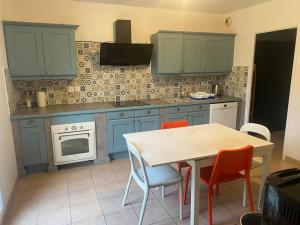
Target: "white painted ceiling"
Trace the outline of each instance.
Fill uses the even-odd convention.
[[[199,12],[216,13],[226,13],[245,8],[265,2],[269,1],[271,0],[76,0],[79,1],[98,2],[100,3],[115,4],[135,6],[153,8],[174,9],[178,10],[193,11]]]

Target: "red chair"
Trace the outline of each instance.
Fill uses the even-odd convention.
[[[247,188],[250,210],[254,212],[253,200],[250,182],[250,172],[252,160],[253,152],[253,146],[249,145],[240,149],[228,150],[221,150],[217,155],[213,166],[201,168],[200,177],[208,187],[208,215],[209,225],[212,225],[212,202],[213,188],[215,184],[217,188],[217,196],[219,191],[219,184],[239,179],[245,179]],[[191,173],[191,170],[188,171]]]
[[[172,121],[164,122],[161,124],[161,129],[167,129],[183,127],[189,126],[189,122],[186,120],[180,120],[176,121]],[[179,173],[181,173],[182,169],[187,167],[189,168],[186,173],[187,179],[189,179],[191,168],[192,168],[191,165],[186,162],[181,162],[177,163]],[[185,204],[186,202],[186,198],[187,192],[186,194],[187,187],[185,187],[185,190],[183,203]]]

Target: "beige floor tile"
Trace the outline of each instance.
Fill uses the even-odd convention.
[[[14,202],[31,201],[35,201],[39,200],[40,197],[39,192],[39,188],[32,188],[34,189],[17,190],[16,189],[13,193],[12,200]]]
[[[93,182],[95,186],[99,186],[105,184],[114,183],[119,182],[115,174],[116,173],[110,172],[108,173],[99,174],[95,175],[95,174],[92,176]]]
[[[140,207],[142,205],[144,193],[141,188],[137,187],[135,188],[130,188],[129,192],[127,196],[127,198],[130,203],[133,207]],[[155,195],[150,191],[149,193],[148,200],[151,200],[156,199]]]
[[[109,162],[108,164],[98,165],[92,166],[90,169],[91,175],[97,175],[106,173],[110,173],[114,172],[111,167]]]
[[[59,208],[68,207],[69,205],[69,196],[67,195],[60,195],[56,196],[52,196],[43,198],[40,199],[39,206],[39,212],[44,212],[50,210],[56,209]]]
[[[77,222],[71,224],[73,225],[106,225],[106,224],[105,220],[103,216],[99,216],[101,217],[97,217],[90,219],[84,220]]]
[[[165,221],[159,222],[152,225],[176,225],[174,221],[172,220],[167,220]]]
[[[6,221],[5,225],[38,225],[37,222],[37,216],[17,216],[15,217],[10,218]]]
[[[69,195],[70,197],[70,203],[71,205],[76,204],[83,203],[87,202],[98,201],[98,197],[95,188],[91,188],[87,189],[84,189],[80,190],[70,191]]]
[[[65,208],[60,208],[43,212],[39,213],[38,220],[38,225],[70,225],[71,223],[70,207],[63,207]]]
[[[113,196],[117,194],[123,194],[124,192],[122,188],[122,187],[119,182],[115,182],[113,183],[105,184],[101,184],[97,186],[96,185],[96,190],[98,195],[100,198],[109,197]]]
[[[123,211],[130,209],[132,209],[132,206],[129,204],[124,205],[126,206],[122,206],[122,202],[124,194],[122,192],[122,194],[109,197],[104,198],[100,198],[100,203],[103,210],[103,213],[104,215],[113,213]]]
[[[175,221],[175,224],[180,225],[190,225],[190,217],[184,217],[184,219],[182,220],[178,219],[180,218],[178,217],[172,219]],[[200,214],[199,217],[200,217],[199,221],[199,225],[208,225],[208,221],[207,220],[204,216]]]
[[[178,196],[175,196],[171,198],[167,198],[161,199],[159,200],[162,205],[171,217],[175,217],[180,216],[179,203],[177,197]],[[190,215],[190,206],[191,205],[187,204],[183,206],[183,215]]]
[[[138,219],[135,213],[132,209],[130,209],[128,210],[123,211],[116,213],[114,213],[106,215],[105,216],[106,221],[107,225],[137,225],[138,221]]]
[[[143,224],[148,225],[160,222],[166,220],[171,219],[167,212],[163,207],[158,200],[154,199],[150,200],[148,200],[145,213],[144,220]],[[134,209],[137,215],[140,215],[141,206],[139,207],[134,207]]]
[[[224,205],[221,205],[213,207],[212,213],[213,217],[213,224],[216,225],[230,225],[234,224],[239,220],[239,216],[236,215],[229,209],[225,206]],[[207,220],[208,218],[208,214],[207,210],[201,214],[204,216]]]
[[[94,201],[90,202],[71,205],[71,211],[72,223],[77,222],[83,220],[89,219],[103,215],[102,214],[102,210],[99,201]]]
[[[67,172],[68,179],[69,181],[75,179],[79,179],[86,178],[91,176],[90,169],[90,167],[89,166],[86,166],[82,167],[69,169],[65,172]]]
[[[130,167],[130,163],[129,159],[124,159],[120,160],[113,160],[111,163],[111,168],[115,171],[123,169],[129,169]]]
[[[44,184],[40,186],[39,187],[39,195],[41,198],[46,197],[56,196],[61,195],[67,195],[69,190],[67,181],[59,184]]]
[[[69,180],[69,191],[81,190],[93,188],[94,186],[92,179],[89,175],[88,177],[84,178],[80,178]]]
[[[230,202],[229,202],[224,205],[232,211],[232,212],[238,216],[240,216],[246,212],[250,211],[249,207],[247,206],[248,207],[243,207],[243,205],[242,200],[238,200]],[[257,205],[255,203],[254,205],[255,209]]]
[[[21,217],[19,216],[28,217],[36,217],[38,216],[39,202],[38,200],[32,200],[30,199],[25,201],[19,202],[12,202],[10,206],[9,210],[7,214],[9,218],[16,216]]]

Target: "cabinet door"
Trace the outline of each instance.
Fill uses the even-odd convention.
[[[230,36],[207,36],[206,35],[204,44],[205,50],[204,60],[205,72],[212,73],[230,72],[232,67],[233,59],[233,55],[234,37]]]
[[[135,124],[133,118],[126,119],[110,120],[108,122],[108,139],[109,153],[114,153],[123,152],[127,151],[127,146],[125,138],[124,139],[123,134],[135,132]]]
[[[148,131],[155,130],[159,130],[160,128],[160,117],[158,116],[151,116],[147,117],[142,117],[136,118],[135,125],[135,131],[137,132]]]
[[[76,75],[77,73],[76,57],[75,42],[75,32],[73,28],[43,28],[43,41],[45,60],[46,76],[63,76]]]
[[[204,72],[203,59],[203,52],[204,36],[202,35],[184,35],[183,38],[183,69],[184,73],[199,73]]]
[[[21,129],[21,140],[22,144],[23,156],[24,164],[25,166],[32,165],[47,163],[47,151],[45,137],[45,132],[43,127],[35,127],[31,128],[25,128]]]
[[[192,112],[189,114],[189,121],[190,125],[197,125],[208,124],[209,122],[209,111],[207,110],[204,111]]]
[[[177,113],[175,114],[166,114],[166,121],[170,121],[181,120],[188,120],[188,113]]]
[[[158,39],[158,73],[161,74],[172,74],[181,73],[182,71],[182,34],[162,33],[164,34],[159,34]]]
[[[41,28],[37,27],[29,26],[4,25],[4,29],[6,46],[7,55],[10,72],[12,78],[33,77],[39,77],[44,76],[44,62],[42,40],[42,35]]]

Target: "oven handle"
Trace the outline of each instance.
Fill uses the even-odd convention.
[[[74,134],[66,135],[61,135],[59,136],[59,140],[60,140],[64,137],[76,136],[83,135],[88,135],[86,136],[90,137],[90,133],[82,133],[78,134]]]

